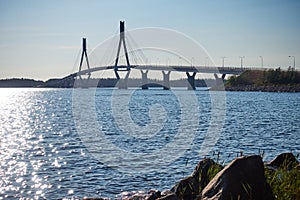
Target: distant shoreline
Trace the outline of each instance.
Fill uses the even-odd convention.
[[[33,79],[17,78],[10,79],[4,79],[0,80],[0,88],[19,88],[23,87],[28,88],[73,88],[76,80],[72,80],[56,79],[50,79],[46,81],[38,81]],[[110,88],[114,87],[118,84],[118,80],[114,78],[108,78],[106,79],[90,79],[87,83],[86,87]],[[195,79],[195,87],[212,87],[215,83],[215,79]],[[187,87],[189,82],[185,79],[179,79],[177,80],[170,80],[170,87]],[[143,84],[141,79],[130,78],[128,81],[128,87],[141,87]],[[164,84],[162,80],[152,79],[148,79],[148,87],[163,87]]]
[[[210,88],[207,90],[216,91],[224,91],[259,92],[288,92],[292,93],[296,92],[300,92],[300,83],[290,84],[272,84],[268,83],[262,84],[261,78],[257,78],[257,73],[261,77],[263,76],[262,72],[248,72],[236,77],[231,78],[224,83],[226,84],[222,85],[216,86],[216,81],[213,79],[201,80],[199,79],[195,80],[195,86],[198,88]],[[73,88],[74,82],[68,82],[60,81],[63,79],[50,79],[46,81],[41,81],[32,79],[18,78],[14,78],[10,79],[4,79],[0,80],[0,88]],[[117,83],[117,79],[110,78],[106,79],[91,79],[89,87],[106,88],[110,88],[115,87]],[[187,87],[188,84],[186,79],[181,79],[177,80],[171,80],[170,83],[171,88],[180,88]],[[132,87],[134,88],[139,87],[143,84],[141,79],[128,79],[128,87]],[[163,82],[160,80],[149,80],[148,86],[155,88],[159,87],[163,87]],[[243,83],[248,82],[248,84],[232,84],[232,80],[237,81]]]

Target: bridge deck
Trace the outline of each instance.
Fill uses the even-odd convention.
[[[232,74],[236,75],[240,74],[245,71],[250,70],[261,70],[263,69],[257,68],[252,68],[242,67],[244,68],[238,67],[226,67],[206,66],[175,66],[169,65],[171,66],[159,65],[131,65],[129,69],[146,70],[169,71],[188,72],[190,72],[209,73],[224,74]],[[98,71],[106,70],[115,69],[115,66],[99,66],[101,67],[96,67],[88,69],[72,74],[72,76],[77,76],[86,74]],[[120,65],[122,66],[118,66],[118,69],[127,69],[127,65]]]

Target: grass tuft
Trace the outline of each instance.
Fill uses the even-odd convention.
[[[282,200],[292,199],[296,200],[300,200],[300,170],[296,168],[289,170],[286,168],[279,168],[275,170],[273,169],[265,168],[265,174],[267,182],[269,183],[273,193],[275,197],[275,199]]]

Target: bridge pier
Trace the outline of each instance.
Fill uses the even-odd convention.
[[[148,70],[145,71],[145,73],[142,69],[141,71],[142,77],[142,86],[141,87],[143,90],[148,89],[148,79],[147,78]]]
[[[115,85],[119,88],[117,89],[128,89],[128,78],[130,74],[131,70],[127,71],[127,72],[124,78],[125,79],[121,79],[119,75],[117,77],[117,85]]]
[[[191,74],[190,76],[189,72],[186,72],[188,83],[188,90],[196,90],[195,84],[195,80],[196,72],[193,72],[192,76]]]
[[[163,89],[166,90],[170,90],[170,80],[169,82],[170,78],[170,75],[171,71],[165,72],[166,71],[162,71],[163,75]]]
[[[222,74],[222,77],[221,77],[223,81],[224,81],[226,74]]]
[[[216,84],[217,86],[225,83],[224,82],[224,81],[226,74],[222,74],[221,78],[219,78],[217,74],[214,74],[214,76],[216,79]]]

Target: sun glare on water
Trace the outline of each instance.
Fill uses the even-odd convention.
[[[0,181],[1,190],[0,191],[0,196],[6,194],[5,197],[9,198],[13,196],[16,197],[15,194],[21,194],[20,198],[25,193],[36,196],[34,195],[43,196],[43,190],[52,186],[46,184],[45,177],[42,177],[37,174],[43,164],[43,161],[31,160],[30,158],[39,154],[43,155],[43,148],[38,148],[43,139],[42,137],[38,137],[33,133],[38,129],[39,117],[34,115],[40,115],[43,111],[43,106],[37,102],[36,94],[40,89],[8,88],[1,88],[0,91],[0,167],[0,174],[2,178]]]

